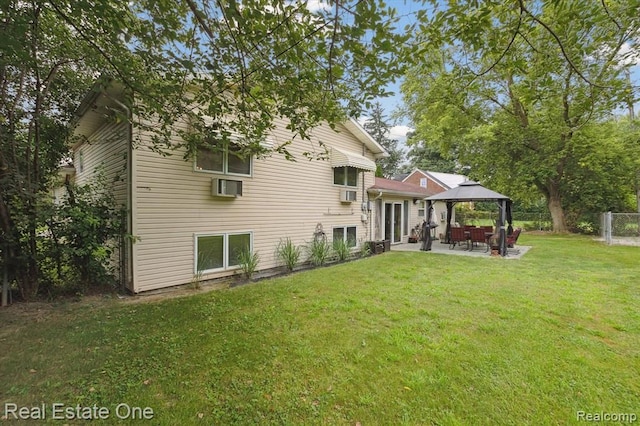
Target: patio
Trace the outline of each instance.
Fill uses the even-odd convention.
[[[464,246],[460,247],[457,244],[454,249],[449,249],[449,244],[441,243],[438,239],[432,243],[431,251],[424,251],[424,253],[428,253],[454,255],[491,258],[490,253],[485,251],[485,247],[477,247],[470,251]],[[531,249],[531,246],[516,245],[514,248],[508,248],[504,259],[519,259]],[[391,251],[420,251],[422,243],[403,243],[390,246]],[[499,258],[502,256],[493,256]]]

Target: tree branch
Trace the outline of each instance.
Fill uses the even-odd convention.
[[[52,0],[49,2],[57,14],[78,33],[80,37],[99,53],[98,54],[104,58],[118,76],[121,82],[135,93],[142,93],[127,77],[113,61],[111,57],[99,46],[93,41],[93,39],[85,34],[85,29],[77,24],[61,10],[59,6]],[[158,102],[162,102],[163,100],[152,98]]]
[[[610,19],[616,26],[619,29],[617,30],[622,30],[622,28],[620,24],[612,17],[609,11],[605,0],[601,0],[601,4],[606,14]]]
[[[587,84],[601,88],[606,88],[603,86],[601,86],[592,82],[587,78],[584,75],[573,62],[564,47],[563,43],[553,29],[543,21],[538,18],[525,7],[523,0],[518,0],[520,7],[521,11],[525,13],[531,17],[535,22],[544,27],[547,32],[555,39],[561,51],[563,56],[566,60],[570,66],[580,78],[586,82]]]
[[[521,10],[518,17],[518,21],[517,26],[508,44],[496,61],[492,64],[485,70],[478,74],[476,74],[472,69],[471,72],[477,77],[482,77],[488,73],[499,64],[506,55],[515,41],[516,38],[519,33],[520,27],[522,23],[522,17],[523,11]]]

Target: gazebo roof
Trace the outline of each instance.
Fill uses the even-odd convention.
[[[509,197],[486,188],[477,182],[473,181],[466,181],[451,189],[426,198],[424,200],[433,201],[484,201],[505,200],[509,200]]]

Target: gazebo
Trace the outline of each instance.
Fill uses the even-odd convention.
[[[451,218],[454,204],[460,202],[495,201],[499,207],[499,213],[497,225],[499,232],[499,254],[506,257],[507,251],[507,245],[506,241],[507,231],[505,227],[505,223],[509,223],[509,229],[512,230],[512,214],[511,209],[512,201],[506,196],[486,188],[477,182],[473,181],[467,181],[454,188],[434,195],[426,198],[427,206],[427,218],[431,217],[434,202],[445,202],[447,207],[447,220],[445,237],[447,242],[449,242],[451,233]],[[430,250],[432,241],[430,233],[426,231],[426,237],[423,242],[421,250]]]

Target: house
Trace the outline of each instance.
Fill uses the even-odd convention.
[[[315,128],[310,141],[298,141],[287,148],[297,161],[291,161],[277,154],[264,158],[243,158],[235,154],[233,145],[223,152],[214,152],[201,149],[193,161],[184,161],[182,150],[178,149],[167,157],[150,150],[151,134],[137,126],[111,119],[108,111],[116,109],[129,113],[123,102],[124,91],[115,84],[103,91],[88,94],[77,109],[76,135],[82,138],[72,147],[74,170],[69,172],[77,184],[88,183],[99,171],[112,183],[111,192],[126,209],[128,237],[118,253],[122,280],[127,290],[136,293],[189,283],[195,278],[206,280],[237,274],[239,270],[238,249],[247,248],[259,255],[258,271],[278,266],[275,248],[282,239],[289,237],[296,246],[308,243],[317,235],[325,235],[328,241],[342,239],[356,245],[375,238],[373,218],[377,217],[376,203],[371,203],[367,189],[374,186],[375,159],[388,155],[386,151],[367,134],[357,122],[350,120],[337,127],[336,131],[325,125]],[[275,146],[291,139],[292,135],[286,128],[286,122],[280,121],[267,140]],[[320,149],[321,142],[328,148],[329,160],[307,160],[302,153]]]
[[[376,240],[389,240],[391,244],[407,243],[410,237],[414,236],[416,226],[420,227],[425,218],[424,203],[423,199],[433,194],[426,189],[419,186],[388,179],[376,177],[374,185],[368,188],[369,198],[374,205],[375,214],[374,219],[375,228],[374,235]]]
[[[430,191],[434,194],[442,192],[457,187],[459,184],[468,180],[466,176],[457,174],[445,173],[421,170],[417,168],[407,175],[402,177],[402,182],[418,185]]]
[[[397,178],[405,183],[417,185],[427,190],[433,195],[458,187],[462,183],[468,181],[467,176],[463,175],[422,170],[415,168],[412,172],[398,176]],[[446,233],[446,207],[442,202],[433,204],[434,211],[432,219],[439,226],[433,231],[437,237]],[[452,213],[452,221],[455,222],[455,209]]]
[[[425,198],[435,194],[435,193],[424,187],[410,183],[376,177],[374,185],[368,189],[369,198],[373,201],[375,214],[374,218],[375,228],[374,235],[376,240],[390,240],[392,244],[408,242],[416,227],[421,227],[426,218],[426,205]],[[442,203],[436,203],[429,222],[434,222],[439,226],[431,231],[435,237],[446,230],[446,206]]]

